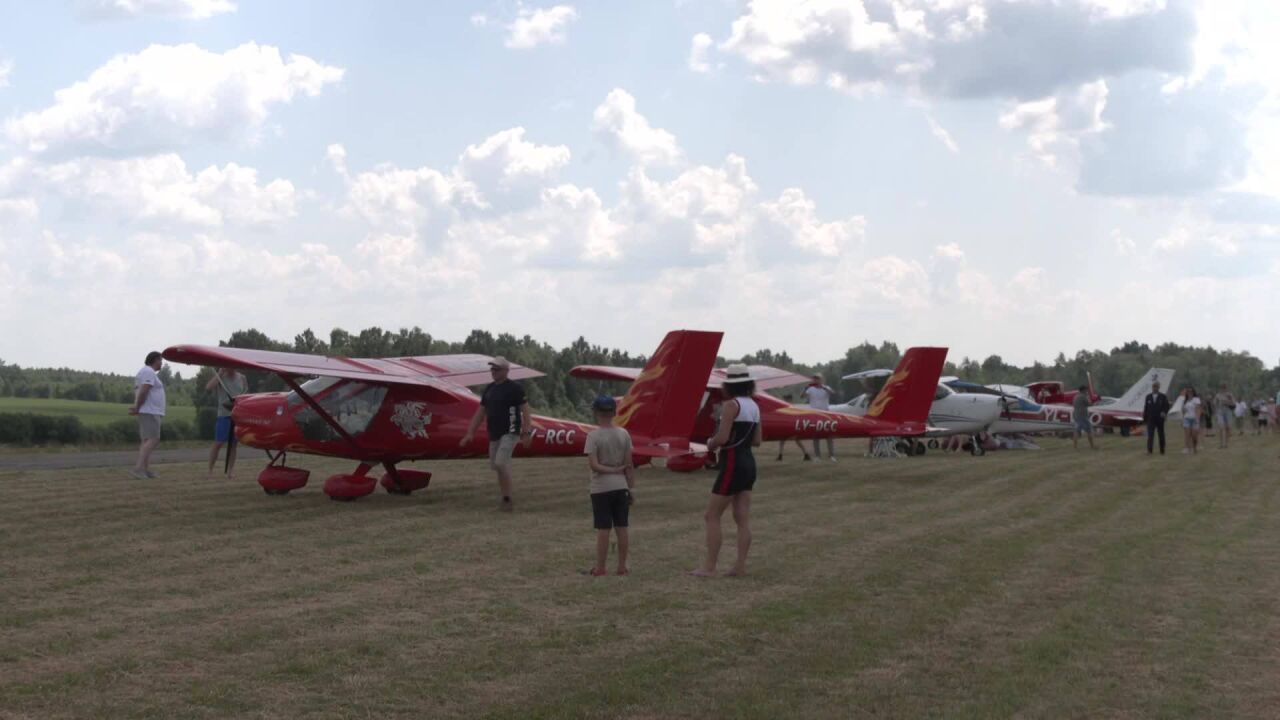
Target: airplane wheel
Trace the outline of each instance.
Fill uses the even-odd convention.
[[[940,442],[936,439],[930,439],[927,444],[927,448],[937,450],[940,446]]]
[[[280,466],[268,466],[262,470],[258,477],[258,481],[268,495],[283,495],[292,490],[301,488],[307,484],[309,478],[310,470]]]
[[[913,447],[913,455],[917,456],[921,456],[925,455],[926,451],[926,445],[924,442],[916,441]]]
[[[337,500],[352,500],[372,493],[377,484],[374,478],[367,476],[360,476],[349,474],[339,474],[328,477],[324,485],[324,492],[331,498]]]
[[[427,471],[397,470],[396,474],[397,478],[393,478],[390,473],[384,474],[380,482],[382,486],[389,494],[398,495],[408,495],[417,490],[427,489],[433,473]]]
[[[986,449],[982,446],[980,442],[974,441],[971,446],[971,452],[973,456],[982,456],[986,454]]]

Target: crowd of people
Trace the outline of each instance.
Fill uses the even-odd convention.
[[[755,384],[745,364],[730,364],[722,384],[727,398],[720,408],[717,430],[706,446],[718,456],[718,471],[704,515],[706,554],[690,575],[709,578],[716,575],[722,541],[721,520],[730,507],[737,530],[735,562],[726,576],[744,575],[752,538],[750,527],[751,497],[757,473],[753,449],[762,443],[761,411],[753,398]],[[596,535],[595,564],[585,573],[594,577],[606,575],[610,542],[616,538],[617,554],[616,575],[629,575],[629,510],[635,502],[635,470],[632,459],[632,442],[627,430],[614,424],[616,401],[610,396],[599,396],[591,405],[597,426],[587,437],[585,447],[590,479],[588,485]],[[1251,427],[1256,434],[1268,433],[1276,426],[1279,397],[1248,402],[1230,392],[1225,382],[1212,397],[1202,397],[1193,386],[1184,387],[1176,404],[1171,404],[1157,380],[1144,400],[1143,422],[1146,430],[1148,454],[1166,451],[1165,423],[1171,413],[1181,413],[1185,453],[1198,453],[1202,436],[1216,434],[1219,448],[1228,448],[1232,431],[1242,435]],[[523,386],[509,378],[510,362],[497,356],[488,361],[492,382],[486,387],[460,445],[469,446],[483,421],[488,431],[490,468],[497,474],[500,511],[513,511],[512,455],[517,443],[528,447],[533,437],[530,409]],[[149,352],[135,379],[135,400],[128,412],[138,418],[140,445],[136,463],[129,473],[139,479],[156,478],[150,459],[159,442],[166,406],[160,352]],[[208,472],[211,477],[221,449],[227,447],[226,475],[233,475],[237,447],[231,415],[236,398],[248,391],[245,377],[233,369],[218,369],[204,388],[216,395],[215,441],[209,455]],[[1073,445],[1078,448],[1081,435],[1096,450],[1090,418],[1088,387],[1081,386],[1073,402]],[[803,392],[811,407],[827,408],[835,392],[816,374]],[[813,457],[822,459],[820,439],[813,439]],[[834,442],[826,437],[828,458],[835,463]],[[795,440],[807,462],[812,458],[799,440]],[[779,443],[777,459],[782,460],[786,439]]]
[[[1212,397],[1202,396],[1193,385],[1183,388],[1179,398],[1181,421],[1184,433],[1184,454],[1198,453],[1202,438],[1207,435],[1216,436],[1219,449],[1228,449],[1233,432],[1238,436],[1246,434],[1251,430],[1254,435],[1270,434],[1277,423],[1277,403],[1280,399],[1280,393],[1275,399],[1261,398],[1251,402],[1230,392],[1228,385],[1224,382]]]

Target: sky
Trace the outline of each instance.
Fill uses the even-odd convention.
[[[16,364],[133,372],[147,351],[181,343],[212,344],[250,326],[286,342],[303,330],[421,327],[439,339],[461,340],[474,328],[532,336],[560,347],[576,339],[647,354],[670,328],[723,329],[726,358],[768,347],[809,363],[834,359],[863,340],[949,346],[952,360],[996,354],[1019,365],[1138,339],[1250,351],[1269,365],[1280,363],[1280,337],[1269,318],[1280,294],[1280,4],[1265,0],[646,0],[642,2],[344,2],[316,0],[0,0],[0,321],[0,359]]]

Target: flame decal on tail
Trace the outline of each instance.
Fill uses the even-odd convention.
[[[616,423],[628,430],[637,446],[643,442],[653,444],[668,443],[673,447],[686,448],[706,389],[707,380],[713,369],[722,336],[720,332],[679,330],[668,333],[643,370],[619,404]]]
[[[889,379],[880,391],[868,409],[866,417],[897,423],[908,422],[923,423],[927,421],[929,411],[932,404],[947,352],[947,348],[929,347],[915,347],[908,350]]]

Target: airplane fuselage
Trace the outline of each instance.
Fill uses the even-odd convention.
[[[347,458],[368,462],[396,462],[402,460],[487,457],[489,437],[483,421],[469,444],[464,447],[459,445],[479,404],[479,397],[457,397],[423,388],[369,385],[350,380],[331,384],[311,396],[350,436],[349,441],[296,393],[266,393],[239,397],[232,413],[237,439],[248,447]],[[535,415],[531,417],[534,433],[529,449],[517,444],[515,455],[568,456],[584,454],[586,436],[595,426],[573,421]]]

